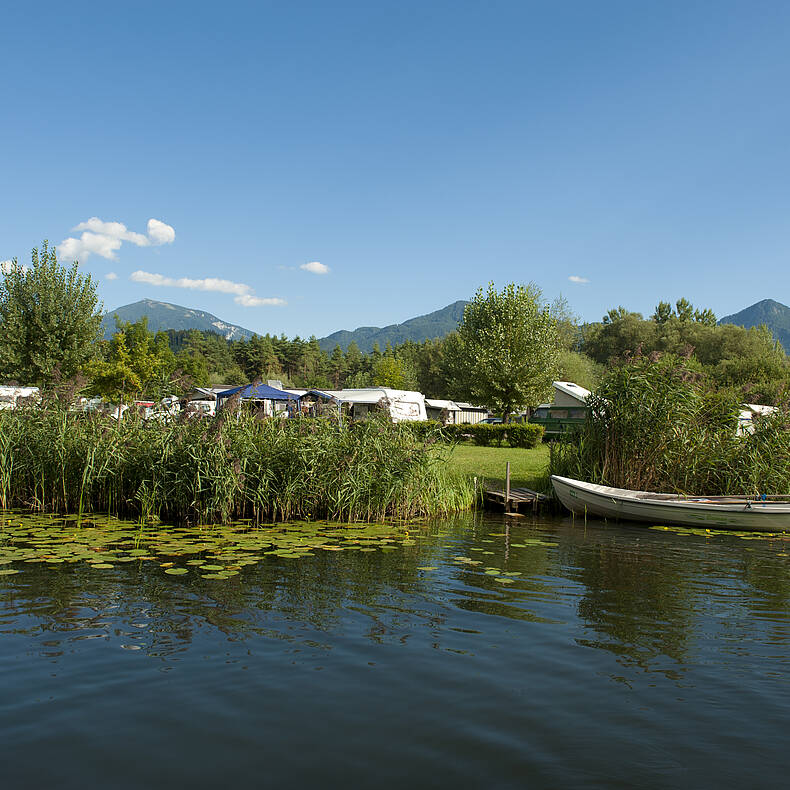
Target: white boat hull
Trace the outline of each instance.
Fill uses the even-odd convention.
[[[743,500],[726,502],[704,501],[704,497],[684,499],[660,499],[671,495],[621,489],[588,483],[553,475],[551,479],[557,497],[564,506],[577,516],[595,516],[609,519],[648,522],[655,525],[672,524],[700,528],[730,529],[746,531],[777,532],[790,531],[790,502],[754,501]]]

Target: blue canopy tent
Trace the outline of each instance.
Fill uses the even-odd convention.
[[[243,401],[253,400],[254,401],[268,401],[277,402],[290,401],[298,404],[300,398],[292,393],[277,389],[264,384],[255,385],[251,384],[228,389],[217,394],[217,408],[223,406],[227,399],[237,394],[239,399]]]

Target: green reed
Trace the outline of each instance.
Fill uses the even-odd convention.
[[[608,371],[599,389],[590,399],[591,416],[581,432],[551,446],[550,473],[629,489],[703,494],[790,494],[790,435],[787,411],[782,409],[773,416],[758,419],[751,434],[737,435],[737,416],[741,407],[734,393],[715,389],[691,360],[665,357],[658,360],[638,359]]]
[[[242,518],[257,520],[312,518],[351,520],[405,519],[456,512],[473,505],[474,492],[470,481],[447,470],[447,446],[423,441],[380,418],[344,426],[324,419],[260,419],[246,412],[209,419],[180,419],[165,423],[125,417],[120,425],[103,416],[76,414],[51,406],[0,412],[0,506],[64,513],[100,512],[177,522],[225,522]]]

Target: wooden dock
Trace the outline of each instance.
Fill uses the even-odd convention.
[[[484,487],[482,492],[484,505],[504,509],[504,513],[519,514],[522,509],[532,508],[532,512],[536,512],[541,503],[549,501],[549,497],[543,494],[524,487],[511,488],[511,477],[510,462],[506,462],[504,489]]]
[[[506,490],[490,488],[483,489],[484,503],[488,505],[503,509],[507,513],[516,513],[528,509],[535,511],[541,503],[548,501],[548,496],[527,488],[520,487],[510,489],[509,496]]]

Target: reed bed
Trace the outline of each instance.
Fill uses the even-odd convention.
[[[736,394],[715,388],[691,360],[666,357],[659,359],[637,359],[608,371],[599,389],[590,399],[591,416],[581,432],[552,446],[549,465],[550,473],[623,488],[689,494],[790,494],[790,436],[788,411],[782,408],[773,416],[758,419],[751,434],[738,435],[738,413],[741,408]]]
[[[242,518],[257,521],[324,518],[342,521],[369,521],[390,518],[406,519],[451,513],[472,507],[475,493],[469,479],[447,469],[448,447],[423,441],[391,424],[382,417],[346,426],[322,419],[260,419],[246,412],[213,419],[183,419],[165,423],[126,418],[119,424],[101,415],[76,415],[54,405],[0,412],[0,508],[20,507],[36,511],[81,514],[97,512],[182,523],[224,523]]]

